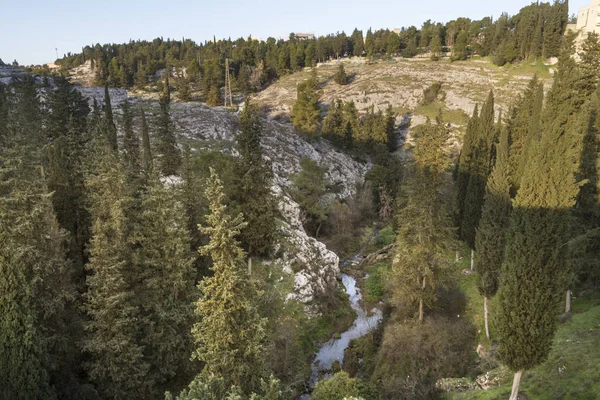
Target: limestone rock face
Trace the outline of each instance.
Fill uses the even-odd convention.
[[[287,273],[294,275],[294,290],[286,297],[291,300],[296,300],[310,306],[319,294],[338,290],[340,276],[339,257],[322,243],[308,235],[303,228],[300,207],[289,195],[289,189],[294,175],[300,171],[300,160],[305,157],[315,161],[327,169],[326,178],[331,186],[337,188],[332,197],[345,198],[354,194],[356,182],[362,181],[370,165],[360,163],[343,153],[339,152],[326,140],[307,140],[296,132],[291,125],[267,119],[263,123],[265,131],[262,142],[265,156],[271,162],[274,173],[272,190],[279,200],[278,206],[282,219],[277,237],[275,256],[271,263]],[[233,112],[221,109],[216,109],[193,103],[175,103],[171,105],[172,117],[177,135],[188,140],[193,139],[197,148],[217,148],[222,151],[236,155],[234,143],[237,132],[237,120]],[[153,114],[151,106],[146,108],[150,118]],[[314,306],[307,309],[314,311]],[[118,104],[118,100],[112,103]]]

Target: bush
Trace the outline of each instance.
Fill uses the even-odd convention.
[[[423,105],[427,105],[432,103],[436,101],[440,93],[442,84],[439,82],[434,82],[434,83],[423,91],[423,99],[421,103]]]
[[[344,67],[342,63],[340,63],[338,69],[338,70],[334,76],[334,81],[337,83],[341,85],[345,85],[348,83],[347,80],[347,75],[345,71]]]
[[[428,399],[437,397],[435,383],[440,378],[452,376],[464,376],[468,374],[472,359],[475,339],[475,330],[466,318],[452,318],[430,317],[422,324],[416,325],[411,323],[399,324],[392,323],[386,327],[381,347],[379,353],[379,360],[375,373],[375,378],[381,380],[383,390],[388,398],[401,399]]]
[[[356,379],[350,378],[347,372],[342,371],[337,373],[331,378],[327,380],[318,382],[311,396],[311,400],[339,400],[345,397],[355,397],[359,396],[359,388]]]

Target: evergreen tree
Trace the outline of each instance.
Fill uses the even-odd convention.
[[[85,248],[89,239],[91,224],[86,206],[87,202],[87,196],[85,191],[83,171],[87,169],[84,157],[87,151],[88,135],[87,116],[90,110],[87,102],[75,88],[66,79],[57,77],[53,80],[56,87],[48,95],[48,112],[45,124],[46,139],[49,143],[45,155],[47,166],[47,183],[49,191],[53,193],[52,200],[54,211],[61,227],[70,234],[68,258],[72,260],[77,283],[83,285],[84,275],[84,264],[87,259]]]
[[[245,254],[235,239],[245,224],[241,215],[231,218],[227,213],[222,185],[216,173],[211,168],[211,176],[206,185],[206,195],[211,213],[207,217],[208,226],[201,230],[210,236],[209,244],[201,249],[202,254],[210,255],[213,261],[212,271],[213,275],[205,278],[199,285],[199,289],[202,294],[196,304],[196,313],[200,319],[194,326],[192,332],[197,345],[194,357],[206,363],[201,376],[213,374],[225,380],[227,388],[234,384],[247,393],[258,387],[264,374],[263,359],[265,332],[265,320],[261,319],[254,303],[258,293],[253,281],[246,276],[244,265]]]
[[[367,57],[370,61],[373,57],[375,52],[373,34],[371,29],[370,27],[368,31],[367,31],[364,45],[364,49]]]
[[[458,35],[454,44],[453,50],[452,61],[466,60],[468,55],[467,51],[468,41],[468,36],[466,31],[462,30]]]
[[[142,166],[146,174],[147,175],[153,172],[153,161],[148,125],[145,117],[145,113],[143,108],[141,108],[141,123],[142,145]]]
[[[321,167],[315,162],[307,158],[301,158],[300,163],[301,171],[293,178],[293,189],[292,194],[294,199],[301,206],[303,223],[311,228],[315,233],[317,239],[323,223],[327,218],[327,210],[324,204],[324,196],[326,192],[325,168]]]
[[[541,119],[541,115],[543,103],[543,85],[535,75],[528,85],[523,94],[512,111],[507,124],[511,141],[510,148],[509,162],[510,166],[511,194],[514,197],[519,187],[521,178],[524,172],[528,156],[528,152],[533,142],[538,140],[540,135],[539,131]]]
[[[157,134],[158,140],[156,148],[159,158],[159,163],[160,171],[164,176],[175,175],[179,169],[181,164],[181,155],[177,143],[170,114],[170,104],[171,102],[168,75],[165,81],[164,89],[159,102],[160,108],[159,115],[157,121]]]
[[[253,256],[264,255],[270,248],[274,240],[277,205],[271,191],[273,176],[271,165],[264,157],[260,144],[263,128],[256,108],[247,99],[240,117],[240,132],[236,138],[238,151],[240,155],[235,164],[235,194],[231,200],[239,206],[247,225],[240,230],[240,241],[249,258],[249,264]]]
[[[126,99],[121,106],[123,117],[123,163],[127,170],[128,175],[131,177],[137,177],[140,172],[140,149],[139,138],[133,128],[133,118],[131,111],[129,100]]]
[[[297,99],[293,107],[291,118],[294,127],[300,131],[312,134],[317,134],[319,129],[321,120],[319,102],[320,95],[317,89],[318,84],[316,74],[316,69],[313,68],[313,71],[310,79],[297,85]]]
[[[447,184],[445,174],[450,162],[449,155],[446,148],[449,133],[439,116],[435,125],[428,120],[426,124],[418,127],[415,132],[414,161],[411,167],[411,174],[403,188],[407,199],[398,213],[397,251],[393,263],[390,284],[393,288],[393,303],[399,307],[404,307],[408,301],[409,308],[414,304],[418,305],[418,321],[423,322],[425,307],[435,306],[436,290],[440,283],[442,270],[446,267],[447,250],[451,244],[453,231],[451,217],[444,193]]]
[[[431,55],[431,60],[436,61],[438,61],[442,52],[442,44],[441,39],[440,32],[438,28],[436,28],[433,33],[432,35],[432,39],[430,43],[429,48]]]
[[[40,127],[40,110],[33,78],[25,76],[22,82],[13,85],[14,97],[4,96],[5,106],[14,112],[7,113],[6,136],[0,149],[0,248],[0,379],[0,398],[13,399],[50,399],[72,395],[77,391],[73,363],[76,357],[75,340],[78,334],[76,313],[74,309],[75,289],[72,282],[70,266],[65,256],[66,234],[59,226],[53,212],[51,200],[45,180],[41,149],[45,142]]]
[[[385,127],[387,139],[386,143],[389,152],[394,152],[397,147],[397,140],[395,128],[395,119],[396,117],[390,104],[386,110],[385,119]]]
[[[116,127],[114,121],[108,85],[105,85],[104,90],[104,133],[106,136],[109,143],[115,152],[118,147],[117,140],[117,132]]]
[[[364,51],[364,41],[362,31],[360,31],[356,28],[355,28],[351,36],[351,37],[353,44],[353,56],[357,57],[361,57],[363,55]]]
[[[345,85],[348,83],[347,79],[348,79],[345,71],[343,63],[339,63],[338,70],[334,76],[334,80],[337,84],[341,85]]]
[[[481,216],[481,211],[484,199],[486,183],[493,164],[493,146],[497,132],[497,128],[494,122],[494,99],[493,94],[490,90],[487,100],[483,105],[479,116],[477,120],[477,130],[472,155],[469,166],[469,176],[464,201],[463,218],[461,222],[461,236],[472,250],[471,270],[474,266],[475,235]]]
[[[171,387],[173,381],[184,382],[191,372],[189,360],[192,352],[192,339],[190,333],[193,322],[193,302],[197,295],[194,285],[196,274],[193,268],[193,258],[190,248],[183,205],[176,200],[174,190],[167,187],[154,175],[150,179],[141,201],[139,220],[134,228],[131,240],[133,247],[134,293],[136,306],[139,310],[140,319],[137,328],[142,337],[141,344],[144,350],[144,362],[150,366],[145,383],[153,386],[152,390],[155,398],[161,397],[165,388]]]
[[[490,339],[488,320],[488,299],[497,293],[500,270],[504,256],[504,251],[506,240],[506,232],[508,228],[511,209],[510,184],[510,169],[508,157],[508,131],[504,128],[497,149],[496,162],[492,172],[489,176],[485,190],[484,202],[481,219],[477,229],[475,241],[477,250],[476,261],[479,276],[478,285],[478,290],[484,298],[484,316],[486,337]]]
[[[455,224],[460,228],[464,217],[465,207],[465,201],[469,180],[471,173],[473,154],[477,139],[479,114],[478,109],[478,105],[476,104],[472,115],[468,122],[465,133],[461,150],[456,168],[455,199]],[[462,238],[462,234],[458,235]]]
[[[499,309],[496,317],[500,345],[500,355],[504,363],[515,372],[511,399],[517,398],[519,384],[522,373],[544,361],[548,356],[557,324],[562,294],[567,290],[571,272],[565,244],[570,239],[572,223],[569,210],[574,206],[581,184],[575,179],[580,165],[581,144],[590,119],[577,115],[581,110],[581,92],[577,90],[580,74],[572,57],[573,50],[572,43],[563,52],[559,61],[558,70],[544,110],[541,141],[534,144],[521,182],[521,186],[514,201],[498,296]]]
[[[89,176],[86,183],[91,194],[91,211],[93,222],[90,246],[90,260],[86,267],[88,274],[86,281],[88,290],[85,296],[87,301],[85,307],[89,319],[85,325],[87,333],[83,346],[90,358],[86,368],[90,377],[103,397],[113,399],[121,399],[142,398],[146,396],[149,384],[147,377],[149,366],[144,360],[143,349],[138,342],[140,309],[134,304],[132,285],[132,272],[129,263],[130,250],[128,232],[128,223],[125,212],[129,207],[132,200],[124,174],[120,167],[117,156],[108,150],[110,145],[101,140],[97,145],[95,174]]]

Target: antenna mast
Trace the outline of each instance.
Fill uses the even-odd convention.
[[[228,103],[228,98],[229,100],[229,106],[233,108],[232,100],[231,83],[229,63],[229,59],[227,58],[226,57],[225,64],[225,87],[224,106],[227,107]]]

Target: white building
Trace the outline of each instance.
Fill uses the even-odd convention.
[[[577,43],[580,45],[583,40],[592,32],[600,34],[600,0],[592,0],[590,5],[579,9],[577,16],[577,23],[568,25],[566,30],[572,30],[578,33]]]

